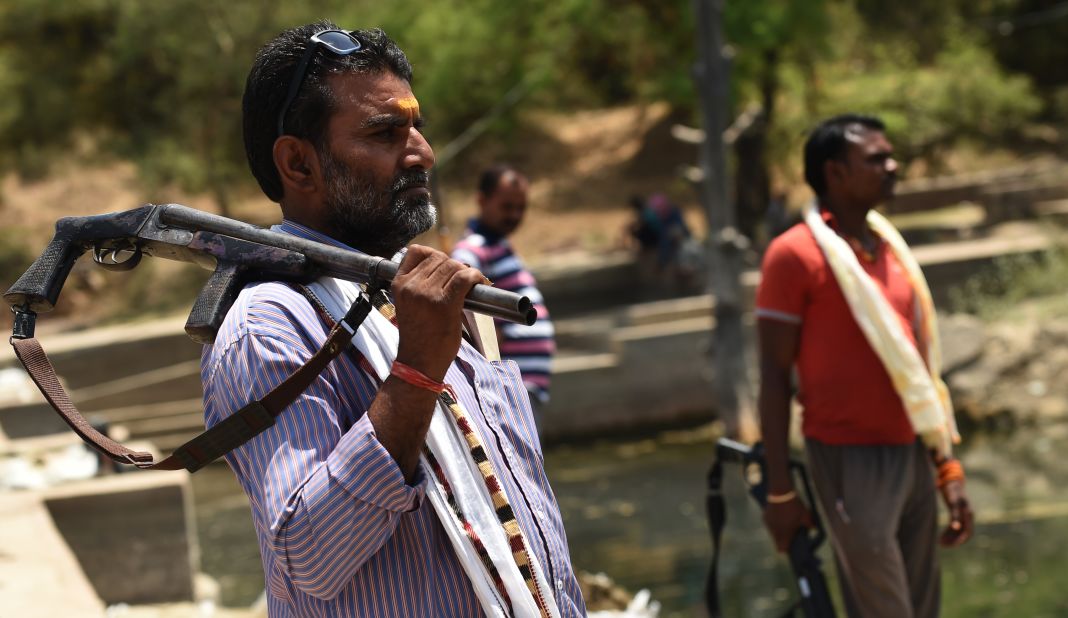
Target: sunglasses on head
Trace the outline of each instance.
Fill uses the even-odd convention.
[[[284,103],[280,110],[277,123],[277,136],[279,137],[285,134],[284,127],[285,116],[297,95],[306,75],[311,60],[317,50],[321,47],[326,49],[337,56],[348,56],[362,48],[360,41],[349,31],[330,29],[312,35],[300,61],[297,66],[291,79],[288,93]]]

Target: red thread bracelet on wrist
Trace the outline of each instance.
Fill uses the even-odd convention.
[[[413,386],[434,392],[435,394],[439,394],[448,388],[444,383],[433,380],[421,372],[405,364],[395,360],[392,365],[390,374]]]

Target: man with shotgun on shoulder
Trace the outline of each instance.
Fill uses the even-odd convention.
[[[276,424],[226,456],[250,500],[265,574],[270,616],[332,616],[464,617],[475,616],[582,616],[586,609],[572,568],[560,512],[542,466],[540,446],[525,387],[514,363],[485,358],[465,322],[463,300],[474,285],[487,282],[480,272],[427,247],[412,245],[402,254],[389,294],[325,276],[306,286],[267,281],[247,286],[239,295],[202,362],[207,424],[211,427],[270,390],[308,361],[358,298],[370,295],[375,307],[355,332],[351,343],[278,418]],[[403,52],[380,30],[348,31],[326,21],[286,30],[260,49],[248,78],[243,103],[244,136],[250,167],[266,195],[282,207],[282,232],[353,251],[391,258],[435,222],[427,180],[435,156],[422,134],[423,116],[411,89],[412,70]]]
[[[935,312],[924,276],[901,236],[874,208],[893,196],[897,165],[880,119],[858,115],[843,115],[826,120],[811,133],[804,147],[805,178],[817,197],[804,212],[804,220],[774,240],[765,252],[757,301],[761,383],[759,403],[769,483],[765,523],[779,551],[785,551],[793,535],[810,521],[810,515],[799,499],[787,468],[792,372],[797,371],[806,454],[818,498],[829,526],[847,614],[855,618],[934,618],[940,614],[940,576],[937,545],[958,546],[973,533],[973,515],[965,493],[963,468],[951,453],[951,444],[959,440],[948,393],[940,376],[941,358]],[[949,527],[940,534],[937,530],[938,494],[949,510]]]

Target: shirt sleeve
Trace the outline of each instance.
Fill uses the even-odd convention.
[[[797,324],[801,323],[807,298],[808,274],[804,264],[795,251],[787,244],[781,241],[781,237],[770,244],[764,255],[761,271],[761,279],[757,289],[755,314],[760,319],[772,319]]]
[[[227,456],[249,496],[257,527],[265,534],[277,561],[300,590],[316,598],[331,599],[338,594],[350,579],[391,537],[403,513],[418,508],[424,496],[426,480],[420,471],[412,485],[407,484],[397,463],[378,440],[374,427],[364,411],[347,430],[343,424],[334,362],[279,416],[275,425]],[[311,342],[297,334],[303,332],[287,306],[252,306],[246,319],[261,325],[257,332],[239,337],[218,358],[217,369],[205,383],[205,396],[209,411],[233,411],[262,396],[303,364],[313,353]]]

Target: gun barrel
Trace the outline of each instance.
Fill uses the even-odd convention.
[[[302,253],[316,266],[316,270],[322,274],[357,282],[373,282],[388,285],[395,276],[399,265],[385,258],[353,252],[321,243],[266,229],[243,222],[200,211],[176,204],[161,206],[160,223],[183,228],[212,232]],[[537,321],[536,311],[528,297],[481,284],[474,286],[465,299],[465,308],[518,323],[529,325]]]

